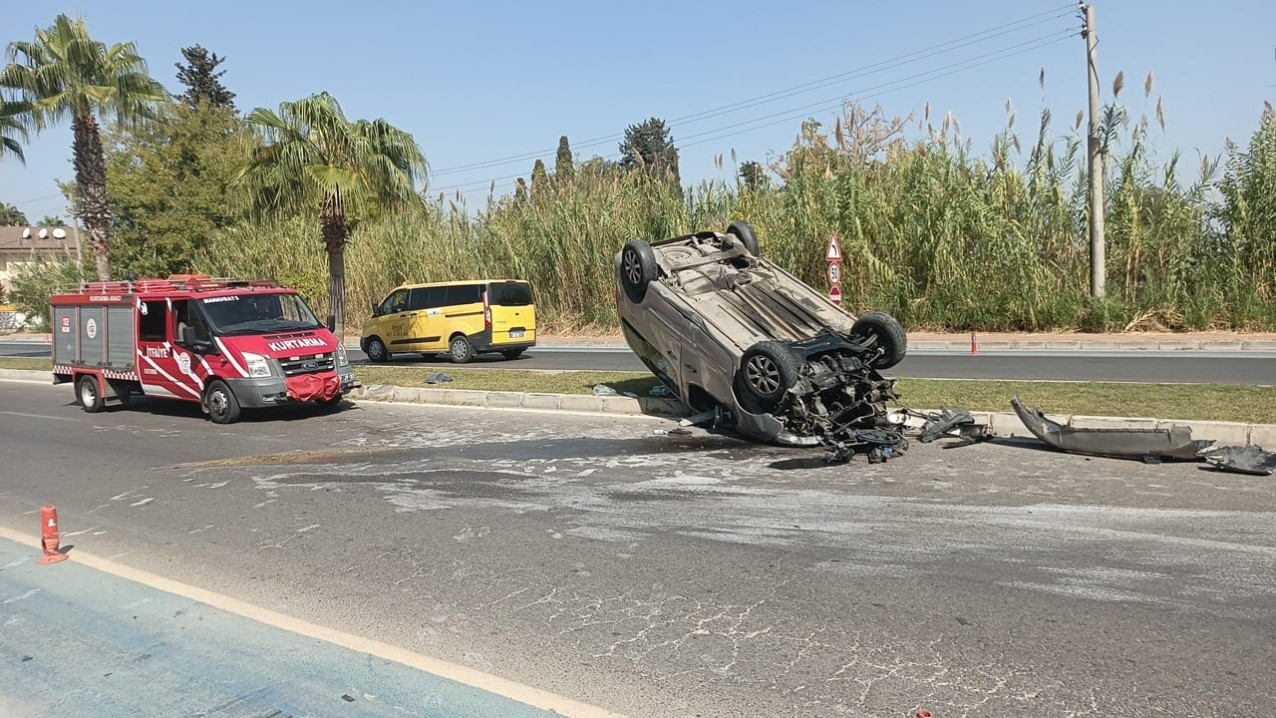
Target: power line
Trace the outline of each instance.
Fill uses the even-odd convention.
[[[1049,10],[938,44],[824,78],[726,105],[671,119],[670,124],[687,124],[699,121],[727,112],[733,112],[801,94],[846,80],[873,74],[934,56],[948,53],[975,44],[1018,32],[1071,14],[1074,4],[1068,3]],[[542,158],[555,152],[557,147],[441,169],[431,172],[431,176],[436,177]],[[598,146],[624,138],[622,132],[574,143],[576,149]]]
[[[1076,29],[1070,28],[969,58],[940,68],[935,68],[862,89],[834,98],[684,136],[684,140],[693,139],[697,141],[679,143],[680,149],[730,137],[806,117],[813,111],[826,111],[839,109],[849,97],[873,92],[885,94],[950,76],[1064,41],[1074,36]],[[523,177],[524,172],[428,189],[431,193],[458,190],[471,192],[493,183]],[[601,157],[610,160],[621,156],[619,152]]]

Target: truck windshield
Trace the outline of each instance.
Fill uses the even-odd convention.
[[[244,335],[315,329],[322,327],[306,303],[296,294],[246,294],[205,298],[200,301],[215,333],[222,335]]]

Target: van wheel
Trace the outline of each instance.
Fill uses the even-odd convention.
[[[858,341],[874,340],[875,344],[883,350],[882,354],[869,364],[875,369],[890,369],[905,358],[907,347],[907,341],[905,329],[899,321],[889,314],[882,312],[869,312],[858,318],[853,325],[851,332],[852,338]]]
[[[654,251],[649,243],[642,240],[632,240],[627,243],[622,251],[620,267],[620,280],[628,299],[634,303],[639,303],[643,300],[649,284],[658,277],[658,266]]]
[[[779,404],[789,388],[795,385],[798,379],[800,368],[797,358],[785,345],[774,341],[761,341],[746,351],[741,361],[741,374],[744,388],[765,407],[772,408]]]
[[[97,413],[103,410],[105,405],[97,379],[91,375],[82,375],[77,382],[77,397],[84,411],[90,413]]]
[[[390,361],[392,357],[383,341],[378,337],[374,336],[367,341],[365,352],[371,362],[378,363],[382,363]]]
[[[222,380],[216,380],[208,385],[204,400],[204,404],[212,421],[218,424],[229,424],[234,423],[240,419],[241,411],[239,403],[230,388]]]
[[[761,257],[759,241],[750,223],[741,220],[733,223],[728,227],[728,233],[734,235],[739,238],[750,254],[756,257]]]
[[[521,349],[505,350],[501,352],[501,353],[504,358],[508,360],[513,360],[519,358],[523,353],[525,349]]]
[[[475,355],[473,346],[469,339],[463,335],[456,335],[451,340],[449,346],[449,352],[452,363],[462,364],[470,362]]]

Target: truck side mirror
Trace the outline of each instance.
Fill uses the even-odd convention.
[[[331,332],[334,332],[336,327],[335,316],[331,314],[327,316],[326,328]]]
[[[181,340],[184,345],[188,347],[194,347],[197,341],[195,328],[190,326],[183,326],[181,334]]]

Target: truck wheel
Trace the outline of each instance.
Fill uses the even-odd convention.
[[[787,390],[796,384],[800,369],[797,358],[784,344],[773,341],[762,341],[754,345],[745,352],[741,361],[741,374],[743,387],[767,409],[774,408],[786,394]]]
[[[234,423],[240,419],[241,411],[240,406],[231,389],[222,380],[215,380],[208,386],[204,400],[205,406],[212,421],[218,424],[229,424]]]
[[[649,284],[658,277],[658,266],[654,251],[649,243],[642,240],[630,240],[622,250],[620,272],[620,279],[626,295],[632,303],[639,303],[643,300]]]
[[[898,364],[906,356],[907,344],[906,333],[901,323],[890,315],[882,312],[869,312],[858,318],[853,325],[851,332],[852,338],[859,341],[875,340],[875,345],[885,350],[877,359],[869,364],[876,369],[888,369]]]
[[[379,363],[389,362],[393,358],[383,341],[378,337],[374,336],[368,340],[365,350],[370,362]]]
[[[472,344],[466,336],[458,334],[450,340],[449,349],[450,358],[453,363],[462,364],[470,362],[473,358],[475,354],[474,349]]]
[[[739,238],[751,255],[757,257],[761,256],[759,241],[750,223],[742,220],[732,223],[728,228],[728,233],[734,235]]]
[[[103,411],[105,403],[97,380],[93,375],[81,375],[77,382],[77,397],[84,411],[90,413],[97,413]]]

